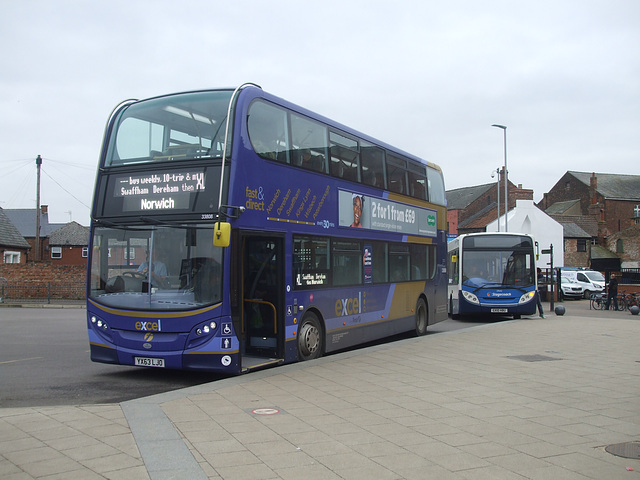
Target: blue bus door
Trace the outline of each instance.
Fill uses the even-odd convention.
[[[284,356],[285,325],[284,320],[284,241],[282,237],[259,235],[244,235],[242,239],[243,258],[242,273],[242,317],[243,369],[250,369],[274,362],[281,363]]]

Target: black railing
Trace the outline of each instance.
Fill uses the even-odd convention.
[[[621,279],[619,279],[619,284],[626,284],[630,285],[635,284],[640,284],[640,268],[622,268],[621,271]]]
[[[86,283],[36,281],[30,282],[10,282],[0,278],[0,303],[10,304],[15,303],[80,303],[86,299]]]

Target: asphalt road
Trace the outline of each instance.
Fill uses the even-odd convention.
[[[0,307],[0,407],[52,406],[57,405],[114,403],[214,381],[220,377],[214,374],[142,368],[100,364],[91,362],[85,320],[86,310],[81,308],[20,308]],[[495,318],[490,319],[448,320],[429,327],[429,335],[495,322]],[[588,315],[588,301],[563,302],[567,309],[577,309]]]
[[[114,403],[217,380],[218,376],[204,373],[145,369],[93,363],[90,358],[85,316],[87,310],[76,308],[17,308],[1,307],[0,312],[0,407],[50,406],[57,405]]]

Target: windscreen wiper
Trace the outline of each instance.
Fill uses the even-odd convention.
[[[162,225],[166,225],[166,223],[164,222],[162,222],[152,217],[140,216],[139,219],[141,221],[148,224]]]

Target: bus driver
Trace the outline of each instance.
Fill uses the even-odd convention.
[[[159,284],[159,286],[164,286],[166,283],[167,273],[167,269],[165,264],[161,261],[157,260],[157,250],[154,249],[152,253],[151,268],[151,275],[150,280]],[[146,254],[147,260],[141,264],[136,271],[148,277],[149,277],[149,271],[150,267],[149,258],[149,252],[147,249]]]

